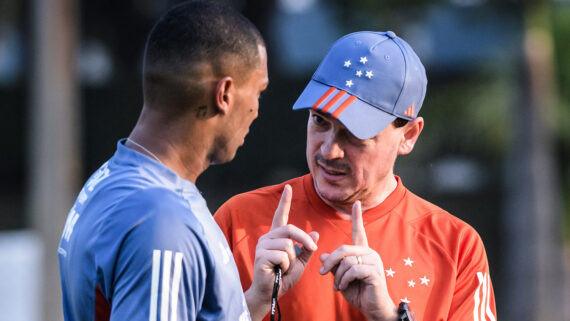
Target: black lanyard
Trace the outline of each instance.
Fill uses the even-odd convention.
[[[280,286],[281,280],[281,269],[279,265],[278,265],[274,267],[275,277],[275,279],[274,286],[272,294],[271,303],[270,320],[275,321],[275,313],[277,309],[278,315],[278,321],[281,321],[281,313],[277,298],[278,298],[278,294]]]

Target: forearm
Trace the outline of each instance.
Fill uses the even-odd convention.
[[[370,311],[364,312],[365,316],[368,321],[395,321],[399,320],[398,317],[398,311],[397,307],[392,304],[392,307],[388,307],[379,309],[374,311]]]
[[[252,321],[259,321],[263,319],[269,312],[270,308],[270,302],[269,297],[262,297],[251,288],[244,293]]]

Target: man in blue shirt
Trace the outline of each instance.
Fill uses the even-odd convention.
[[[259,31],[245,18],[235,11],[214,2],[191,2],[176,6],[164,15],[152,29],[146,43],[143,76],[144,103],[138,122],[129,137],[118,142],[116,153],[92,175],[80,192],[68,215],[58,251],[63,295],[64,316],[67,321],[78,320],[259,320],[269,312],[275,265],[280,265],[283,271],[282,293],[297,281],[316,247],[317,233],[307,234],[294,226],[286,225],[291,192],[287,189],[277,210],[269,240],[260,245],[255,258],[254,281],[249,289],[243,293],[231,251],[195,185],[197,177],[212,164],[228,162],[234,157],[238,147],[242,145],[251,123],[257,117],[259,95],[268,85],[266,48]],[[302,244],[302,251],[295,253],[290,239]]]

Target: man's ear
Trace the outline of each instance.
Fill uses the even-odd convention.
[[[403,128],[403,135],[402,140],[399,147],[398,152],[399,155],[404,155],[408,154],[412,151],[417,140],[424,126],[424,121],[422,117],[418,117],[412,121],[408,122]]]
[[[232,78],[228,76],[219,80],[216,86],[214,97],[214,103],[215,109],[217,113],[226,114],[229,110],[233,98],[232,94],[235,84]]]

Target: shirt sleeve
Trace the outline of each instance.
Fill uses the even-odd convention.
[[[172,192],[164,190],[145,190],[129,197],[116,210],[114,221],[108,224],[108,230],[102,234],[108,238],[107,242],[117,242],[115,256],[101,259],[114,262],[110,271],[101,271],[104,275],[104,292],[111,305],[111,313],[110,320],[196,320],[204,298],[207,274],[211,259],[207,246],[204,242],[198,221],[193,222],[188,208],[180,198]]]
[[[460,244],[456,286],[452,301],[448,319],[450,321],[454,321],[475,320],[473,321],[485,320],[496,321],[496,312],[495,297],[491,280],[487,257],[483,243],[479,236],[474,230],[470,229],[463,237]]]

